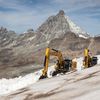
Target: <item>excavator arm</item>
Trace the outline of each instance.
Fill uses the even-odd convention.
[[[50,48],[46,48],[45,56],[44,65],[44,69],[42,70],[42,74],[41,78],[46,78],[47,77],[47,73],[49,61],[50,55]]]
[[[42,76],[39,78],[42,79],[47,77],[47,74],[48,68],[50,56],[54,56],[57,57],[57,61],[58,61],[57,65],[57,69],[60,69],[63,65],[64,62],[62,61],[64,61],[62,55],[63,54],[59,51],[54,49],[46,48],[45,55],[44,65],[44,69],[42,71]]]

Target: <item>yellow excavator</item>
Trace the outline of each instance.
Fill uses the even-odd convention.
[[[98,61],[97,57],[92,57],[90,54],[90,52],[88,48],[87,47],[84,51],[84,57],[83,64],[84,68],[88,68],[93,66],[97,64],[97,59]]]
[[[44,65],[44,69],[42,71],[42,76],[41,74],[40,79],[46,78],[47,76],[48,66],[50,58],[50,56],[54,56],[58,58],[57,59],[56,68],[55,67],[56,70],[53,74],[53,76],[59,73],[63,73],[68,72],[72,65],[72,60],[68,59],[65,59],[64,61],[61,51],[53,49],[50,49],[49,47],[47,48],[46,49],[45,56]]]
[[[50,57],[51,56],[55,56],[57,58],[57,62],[56,65],[55,70],[52,74],[52,76],[57,75],[59,73],[65,73],[69,71],[71,70],[69,69],[74,70],[76,70],[77,64],[77,62],[73,60],[69,59],[63,59],[63,57],[61,51],[53,49],[51,49],[48,47],[47,49],[46,47],[45,56],[44,63],[44,67],[42,71],[42,76],[41,74],[40,79],[46,78],[47,76],[48,68]],[[84,51],[84,57],[83,64],[84,68],[92,67],[93,66],[97,64],[97,57],[93,57],[89,54],[89,50],[87,47]]]

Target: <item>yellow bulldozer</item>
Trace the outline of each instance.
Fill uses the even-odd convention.
[[[59,73],[63,73],[68,72],[72,65],[72,60],[68,59],[63,59],[63,57],[61,51],[53,49],[47,48],[46,49],[45,56],[44,65],[44,69],[42,71],[42,76],[41,74],[40,79],[46,78],[47,77],[48,65],[49,64],[50,56],[54,56],[57,58],[56,69],[55,67],[56,71],[54,71],[53,76]]]

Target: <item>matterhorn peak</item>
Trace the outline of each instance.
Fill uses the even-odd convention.
[[[64,10],[60,10],[58,14],[56,15],[64,16],[65,14]]]
[[[84,31],[79,27],[75,24],[73,23],[75,22],[71,21],[69,17],[64,14],[66,13],[62,10],[60,10],[57,15],[49,17],[37,30],[38,33],[42,33],[46,39],[46,40],[50,40],[54,38],[59,38],[60,36],[60,38],[64,36],[66,33],[71,32],[75,33],[75,35],[76,35],[83,38],[87,38],[90,36],[87,34],[88,33]]]

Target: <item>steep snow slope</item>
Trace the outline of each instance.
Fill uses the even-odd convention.
[[[67,100],[65,99],[72,100],[100,100],[100,82],[100,65],[96,65],[96,66],[82,70],[81,72],[75,71],[77,72],[70,72],[65,74],[67,75],[61,75],[57,77],[54,77],[50,79],[40,80],[40,81],[29,86],[16,91],[6,95],[0,97],[0,100],[36,100]]]
[[[0,80],[0,95],[3,95],[9,93],[13,91],[15,91],[19,89],[23,88],[34,83],[38,81],[40,76],[42,75],[42,71],[41,70],[34,73],[31,73],[23,77],[21,76],[11,79],[6,79],[4,78]],[[48,70],[48,76],[49,78],[52,77],[51,74],[52,71],[54,71],[54,67],[52,65]]]
[[[39,71],[38,71],[34,73],[29,74],[23,77],[21,76],[17,78],[9,79],[1,79],[0,82],[0,95],[8,94],[9,93],[13,91],[15,91],[19,89],[24,88],[38,81],[39,78],[42,73],[41,74],[41,70]],[[82,62],[83,58],[78,58],[80,59],[77,59],[78,64],[76,65],[78,65],[77,68],[77,72],[75,73],[80,73],[81,71],[84,72],[80,69],[82,69]],[[50,68],[49,66],[48,76],[49,78],[53,76],[50,75],[53,70],[54,72],[54,68],[52,65]],[[99,65],[100,63],[100,55],[98,55],[98,60],[99,58],[98,63]]]

